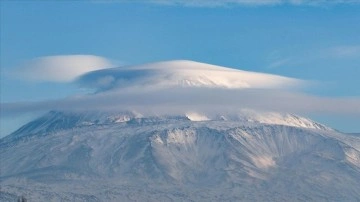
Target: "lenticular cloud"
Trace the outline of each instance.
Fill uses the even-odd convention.
[[[297,79],[268,74],[251,72],[191,61],[179,60],[177,61],[170,61],[160,62],[142,65],[114,68],[95,71],[86,74],[80,77],[79,83],[83,86],[96,89],[100,91],[109,90],[135,88],[143,88],[155,89],[192,87],[211,88],[240,89],[277,89],[292,88],[302,86],[305,82]]]
[[[1,103],[2,113],[9,114],[38,111],[59,110],[72,110],[129,111],[136,111],[143,114],[171,114],[198,113],[202,115],[209,115],[233,112],[240,109],[247,109],[282,112],[301,114],[344,114],[358,117],[360,113],[360,102],[358,98],[328,98],[305,94],[297,89],[307,85],[306,81],[275,75],[251,72],[228,68],[207,64],[189,61],[168,61],[141,65],[106,69],[89,72],[79,77],[76,82],[83,87],[95,89],[95,93],[70,97],[62,99],[39,102],[15,103]]]
[[[37,58],[30,61],[26,62],[16,69],[14,73],[18,78],[34,81],[66,82],[70,82],[79,76],[85,73],[96,70],[108,68],[113,66],[109,60],[105,58],[97,56],[91,55],[61,55],[57,56],[50,56]]]

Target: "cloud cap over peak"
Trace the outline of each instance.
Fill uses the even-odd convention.
[[[292,78],[269,74],[246,71],[203,63],[185,60],[173,60],[140,65],[114,68],[90,72],[80,77],[78,81],[83,86],[97,89],[101,91],[108,90],[131,88],[150,88],[154,89],[171,88],[195,87],[210,88],[241,89],[246,89],[250,88],[259,89],[277,89],[292,88],[301,86],[306,82],[301,80]]]

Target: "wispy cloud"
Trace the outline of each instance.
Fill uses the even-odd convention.
[[[63,82],[68,82],[72,81],[79,76],[87,72],[107,68],[114,66],[108,59],[102,57],[91,55],[60,55],[54,56],[41,57],[25,62],[21,65],[13,69],[8,75],[23,79],[33,81],[40,81]]]
[[[62,99],[37,102],[27,102],[5,103],[0,103],[1,113],[0,123],[7,126],[0,129],[0,137],[8,134],[29,120],[27,116],[34,118],[40,114],[51,110],[70,111],[107,111],[111,112],[132,111],[137,112],[145,116],[160,115],[184,115],[189,112],[199,113],[211,117],[222,115],[235,115],[245,109],[252,109],[258,111],[272,111],[311,116],[341,117],[341,120],[355,121],[360,119],[360,97],[348,98],[336,98],[312,96],[307,94],[287,92],[281,90],[249,89],[245,90],[233,89],[173,88],[153,91],[148,89],[128,90],[124,90],[113,92],[105,92],[96,94],[79,96]]]
[[[286,66],[298,66],[305,65],[313,67],[317,62],[341,60],[342,61],[352,61],[360,59],[360,45],[344,45],[325,47],[320,48],[311,50],[307,50],[306,52],[299,53],[296,55],[290,55],[284,52],[276,51],[270,52],[265,59],[267,63],[265,66],[268,68],[276,68]],[[329,66],[334,66],[333,62],[329,62]],[[343,65],[341,67],[345,69],[346,65]],[[307,65],[311,63],[313,65]]]
[[[280,4],[282,0],[222,0],[224,1],[218,0],[191,0],[187,1],[181,0],[153,0],[152,3],[167,5],[177,5],[181,6],[198,7],[216,7],[220,6],[241,5],[271,5]]]
[[[291,60],[290,58],[286,58],[282,59],[279,59],[271,62],[268,66],[268,68],[277,68],[285,65],[289,63]]]
[[[326,51],[329,56],[340,58],[360,58],[360,45],[354,45],[350,46],[339,46],[330,48]]]
[[[189,111],[194,111],[202,113],[220,113],[233,112],[239,109],[251,109],[284,112],[302,114],[317,114],[348,115],[360,117],[360,98],[330,98],[314,96],[306,94],[289,92],[279,90],[251,89],[244,90],[189,88],[172,88],[153,91],[139,89],[136,91],[128,90],[105,92],[97,94],[80,96],[57,100],[38,102],[6,103],[1,104],[2,113],[6,115],[53,110],[96,110],[121,111],[128,110],[137,111],[144,114],[162,114],[183,113]]]
[[[160,0],[144,1],[140,0],[139,2],[149,2],[157,4],[166,5],[172,5],[194,7],[209,7],[244,6],[267,6],[282,5],[305,6],[321,6],[341,4],[360,4],[360,0]]]

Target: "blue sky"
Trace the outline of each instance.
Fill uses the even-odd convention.
[[[1,1],[0,63],[1,67],[1,103],[36,101],[56,99],[82,93],[82,89],[71,83],[40,80],[27,80],[13,73],[19,67],[29,66],[29,62],[46,56],[77,55],[89,55],[103,57],[109,61],[103,64],[115,66],[138,64],[163,60],[184,59],[253,71],[276,74],[313,81],[316,85],[306,89],[306,93],[318,96],[341,98],[360,98],[360,1],[311,1],[307,0],[289,1],[274,0],[264,1],[257,0],[251,1],[238,0],[220,1],[213,0],[199,1],[164,1],[119,1],[68,1],[61,2],[51,1]],[[360,131],[359,116],[350,116],[342,115],[338,117],[321,115],[312,115],[316,120],[347,132]],[[13,121],[2,122],[1,127],[2,135],[12,130],[19,121],[12,116]]]

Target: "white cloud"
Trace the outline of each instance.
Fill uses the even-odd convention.
[[[97,110],[137,110],[142,113],[152,111],[159,113],[209,112],[230,111],[243,108],[298,113],[321,113],[344,114],[354,114],[360,117],[360,98],[327,98],[304,94],[296,91],[300,84],[305,85],[304,81],[298,82],[298,80],[279,76],[248,72],[207,64],[188,61],[169,61],[136,66],[124,67],[105,70],[100,70],[83,75],[78,81],[89,87],[93,87],[99,91],[95,94],[83,95],[70,98],[50,101],[17,103],[2,103],[2,112],[8,114],[39,111],[56,110],[86,110],[90,109]],[[225,87],[230,82],[232,86]],[[240,86],[234,85],[238,82]]]
[[[26,122],[16,125],[19,120],[23,115],[45,113],[50,110],[71,111],[107,111],[111,112],[134,111],[146,116],[157,115],[186,115],[193,120],[205,120],[209,117],[214,117],[220,115],[234,115],[237,113],[241,113],[243,109],[252,109],[258,111],[271,111],[289,113],[308,116],[322,116],[336,118],[340,121],[347,120],[350,124],[360,120],[360,98],[337,98],[321,97],[298,93],[292,93],[280,90],[260,89],[222,89],[200,88],[171,88],[154,91],[147,89],[127,90],[107,92],[95,94],[72,97],[64,99],[36,102],[1,103],[1,116],[0,123],[7,126],[0,129],[0,137],[5,135],[19,127]],[[348,130],[346,127],[342,130]]]
[[[182,114],[186,112],[194,112],[208,114],[233,112],[242,109],[248,109],[283,112],[299,114],[312,114],[343,115],[356,116],[360,118],[360,98],[333,98],[321,97],[299,93],[288,92],[281,90],[259,89],[222,89],[200,88],[171,88],[159,90],[139,89],[135,91],[131,90],[112,91],[57,100],[38,102],[8,103],[2,103],[1,107],[3,115],[19,114],[24,113],[54,110],[87,110],[124,111],[128,110],[133,111],[137,111],[143,114]]]
[[[237,89],[252,88],[271,89],[300,88],[304,86],[308,83],[298,79],[268,74],[245,71],[229,68],[208,64],[191,61],[181,60],[166,61],[142,65],[125,67],[94,71],[79,77],[78,82],[83,86],[102,90],[132,88],[166,88],[179,86],[186,87],[198,87]]]
[[[108,70],[101,70],[84,75],[79,79],[94,88],[101,88],[105,86],[106,89],[95,94],[81,95],[62,99],[38,102],[6,103],[1,103],[1,116],[7,117],[20,115],[26,113],[32,113],[45,112],[51,110],[65,110],[126,111],[136,111],[145,115],[159,115],[164,114],[169,115],[182,114],[191,112],[201,114],[194,117],[204,119],[210,115],[225,113],[232,113],[238,110],[249,109],[293,113],[303,115],[311,114],[333,116],[341,115],[360,119],[360,98],[335,98],[314,96],[294,91],[297,85],[291,86],[293,79],[288,80],[281,77],[257,74],[249,80],[250,84],[257,78],[261,78],[260,87],[250,88],[213,88],[222,72],[231,72],[220,77],[220,85],[226,79],[235,77],[239,80],[245,79],[248,73],[235,71],[228,68],[224,68],[212,65],[177,60],[176,65],[185,65],[182,70],[172,62],[167,62],[148,64],[141,66],[126,67]],[[197,79],[200,72],[216,71],[216,77],[212,77],[210,85],[192,86],[172,85],[168,81],[174,81],[174,78],[186,79],[193,78]],[[160,89],[147,87],[159,83],[156,81],[167,81]],[[284,88],[274,85],[268,88],[270,80],[278,80]],[[174,73],[178,73],[185,77],[172,77],[165,73]],[[202,76],[200,81],[205,80]],[[136,87],[128,88],[135,85]]]
[[[326,5],[347,4],[359,4],[360,2],[359,0],[152,0],[151,3],[166,5],[176,5],[194,7],[212,7],[237,5],[244,6],[261,6],[284,5],[290,5],[299,6],[303,5],[310,6],[322,6]],[[142,2],[148,2],[146,1],[139,1]]]
[[[61,55],[55,56],[40,57],[26,62],[20,66],[15,68],[11,73],[13,76],[23,79],[33,81],[40,81],[63,82],[70,82],[79,76],[87,72],[102,69],[108,68],[113,66],[109,60],[105,58],[97,56],[91,55]]]

